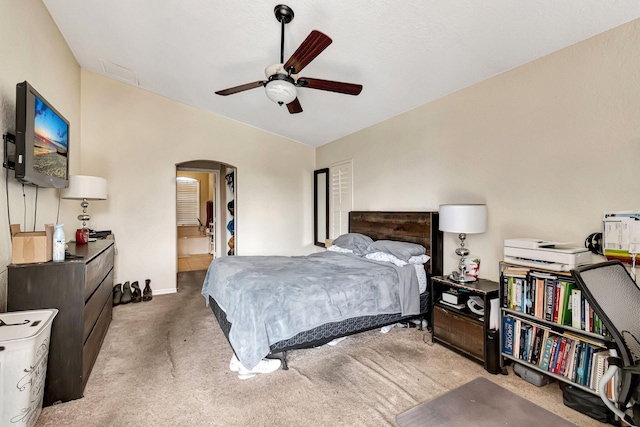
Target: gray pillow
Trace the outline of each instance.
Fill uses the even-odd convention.
[[[365,235],[357,233],[348,233],[340,236],[333,240],[332,244],[341,248],[348,249],[352,250],[356,255],[362,255],[366,253],[369,246],[374,241],[369,237]]]
[[[413,256],[418,256],[423,254],[426,252],[425,248],[421,245],[413,243],[387,240],[378,240],[369,245],[366,253],[381,252],[388,253],[406,262]]]

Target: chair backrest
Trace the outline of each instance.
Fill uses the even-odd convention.
[[[640,358],[640,289],[632,278],[624,265],[618,261],[609,261],[574,269],[571,273],[595,312],[602,321],[618,347],[618,353],[625,366],[634,366]],[[630,375],[622,375],[619,401],[626,403],[630,397],[637,380]]]

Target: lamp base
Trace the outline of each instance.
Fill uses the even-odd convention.
[[[448,279],[459,283],[466,283],[475,282],[479,279],[471,276],[461,275],[459,271],[454,271],[449,275]]]

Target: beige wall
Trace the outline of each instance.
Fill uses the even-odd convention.
[[[467,245],[472,253],[482,258],[481,275],[496,281],[504,238],[531,237],[583,244],[586,235],[600,230],[603,211],[640,209],[637,185],[640,180],[640,39],[640,19],[520,67],[317,149],[317,168],[352,157],[354,168],[354,209],[359,210],[437,210],[442,203],[487,203],[489,212],[488,233],[468,236]],[[445,239],[445,272],[456,267],[457,236],[446,234]]]
[[[471,252],[482,257],[482,275],[496,280],[503,238],[526,236],[582,243],[587,234],[599,230],[603,210],[640,209],[633,187],[640,177],[640,55],[640,21],[636,21],[416,109],[316,150],[80,69],[40,0],[0,0],[0,41],[5,60],[0,61],[0,126],[3,133],[15,129],[15,84],[27,79],[71,121],[70,150],[71,172],[105,177],[108,181],[109,200],[90,203],[93,229],[113,229],[118,247],[116,281],[151,279],[158,294],[174,291],[176,273],[175,164],[198,159],[219,161],[236,166],[240,255],[312,253],[312,170],[346,159],[354,159],[354,208],[361,210],[435,210],[440,203],[487,202],[490,216],[489,232],[467,238]],[[22,189],[10,172],[8,186],[12,222],[23,223],[24,230],[34,228],[35,189],[25,188],[27,208],[23,208]],[[57,189],[40,189],[36,230],[57,219]],[[9,229],[6,220],[0,224],[0,310],[5,306],[6,266],[10,261]],[[77,227],[78,202],[62,200],[60,218],[69,237]],[[445,236],[446,270],[455,267],[455,236]],[[6,211],[6,199],[0,196],[0,211]]]
[[[268,254],[298,255],[312,252],[312,180],[315,161],[315,149],[185,105],[93,73],[82,70],[82,155],[83,173],[106,177],[109,184],[109,200],[92,204],[92,223],[98,228],[109,228],[115,233],[118,249],[117,282],[151,279],[154,292],[173,292],[176,282],[175,172],[177,163],[193,160],[211,160],[237,166],[236,193],[239,255]]]
[[[26,80],[60,112],[70,123],[69,157],[71,173],[78,173],[80,169],[80,68],[43,4],[40,0],[0,0],[0,43],[2,55],[0,62],[0,129],[2,134],[8,132],[15,133],[15,106],[16,84]],[[44,230],[44,223],[56,223],[58,208],[58,189],[38,189],[37,217],[34,222],[34,210],[36,198],[35,187],[25,186],[23,199],[23,188],[10,171],[8,183],[8,193],[11,222],[21,224],[23,230],[32,231],[35,225],[35,230]],[[11,262],[11,243],[8,222],[5,218],[0,223],[0,311],[5,311],[7,273],[6,266]],[[71,235],[80,224],[75,218],[80,212],[78,201],[62,201],[59,222],[64,223],[67,236]],[[4,195],[0,198],[0,211],[6,219],[7,199]],[[0,187],[5,188],[5,169],[0,174]]]

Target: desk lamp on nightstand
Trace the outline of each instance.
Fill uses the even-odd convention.
[[[457,233],[460,240],[460,247],[456,249],[456,253],[460,258],[458,267],[458,271],[453,271],[448,279],[461,283],[477,281],[477,278],[466,275],[466,257],[470,252],[465,246],[466,234],[481,233],[485,232],[487,227],[487,207],[483,204],[446,204],[439,207],[439,229],[444,232]]]
[[[82,214],[78,215],[77,219],[82,221],[82,228],[76,231],[76,243],[85,243],[89,242],[88,231],[86,224],[91,218],[87,211],[88,205],[88,200],[107,200],[107,183],[106,179],[99,177],[80,175],[71,175],[69,179],[69,187],[62,189],[61,197],[65,199],[75,199],[82,200],[81,205],[83,209]]]

